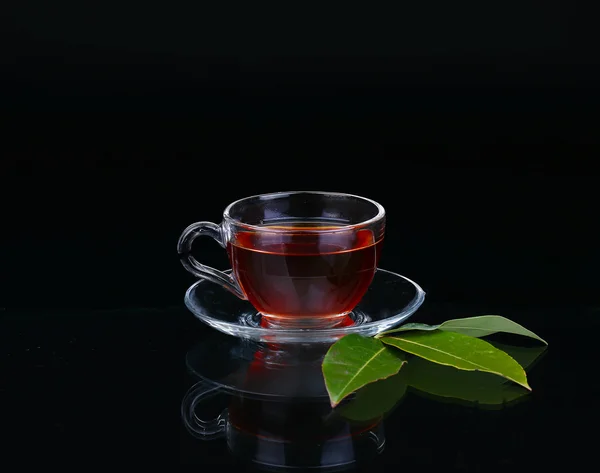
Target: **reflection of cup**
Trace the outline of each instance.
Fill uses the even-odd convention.
[[[385,441],[383,425],[380,418],[359,423],[351,423],[334,414],[326,399],[288,399],[277,397],[271,398],[234,393],[228,396],[228,407],[209,421],[199,413],[208,398],[226,391],[202,380],[188,391],[182,403],[182,417],[187,429],[198,438],[206,440],[225,437],[230,451],[238,458],[250,461],[264,467],[313,468],[340,468],[353,466],[374,459],[383,449]]]
[[[185,229],[179,240],[178,249],[184,267],[193,274],[221,285],[242,299],[246,299],[262,314],[264,323],[272,327],[298,327],[315,328],[332,327],[340,324],[361,300],[372,281],[380,256],[385,224],[385,210],[378,203],[362,197],[345,194],[306,191],[267,194],[249,197],[234,202],[224,210],[222,223],[197,222]],[[199,235],[209,235],[226,248],[232,268],[232,275],[201,264],[190,253],[193,242]]]

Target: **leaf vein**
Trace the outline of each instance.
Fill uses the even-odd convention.
[[[357,371],[346,384],[340,392],[343,393],[348,387],[365,368],[378,356],[384,351],[387,350],[385,346],[378,351],[373,355],[371,357],[367,362],[360,367]]]
[[[410,343],[444,354],[459,360],[464,361],[485,370],[489,370],[489,368],[461,357],[452,354],[442,350],[426,345],[420,343],[397,337],[389,337],[394,338],[405,342]]]

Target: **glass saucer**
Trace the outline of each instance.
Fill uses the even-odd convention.
[[[257,312],[249,302],[240,299],[219,285],[205,280],[199,280],[188,289],[185,296],[185,304],[194,315],[204,323],[226,334],[255,341],[277,343],[332,343],[343,336],[354,333],[366,336],[373,336],[396,326],[408,319],[422,304],[426,294],[419,285],[404,276],[382,269],[377,269],[373,280],[366,294],[354,310],[339,327],[326,329],[286,328],[269,328],[261,326],[261,314]]]

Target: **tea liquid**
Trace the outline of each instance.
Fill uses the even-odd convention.
[[[295,223],[284,226],[267,226],[264,231],[257,232],[251,231],[237,233],[235,240],[229,243],[228,250],[236,276],[249,300],[268,320],[271,325],[302,325],[303,321],[312,326],[317,325],[330,326],[352,310],[361,299],[372,281],[379,260],[383,238],[376,242],[370,229],[352,230],[343,230],[338,226],[309,223]],[[338,230],[331,232],[317,232],[313,230]]]

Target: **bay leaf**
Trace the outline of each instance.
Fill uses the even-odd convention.
[[[369,384],[357,391],[355,397],[346,404],[337,407],[337,414],[351,422],[366,423],[388,416],[404,397],[409,386],[415,394],[440,402],[448,402],[476,406],[482,409],[500,409],[525,399],[530,391],[494,374],[479,371],[471,372],[435,363],[412,355],[406,366],[397,374],[386,379]],[[498,342],[489,342],[495,347],[507,353],[529,372],[547,350],[546,346],[525,347],[505,345]]]
[[[485,315],[476,317],[448,320],[441,324],[439,328],[441,330],[456,332],[475,337],[482,337],[500,332],[521,335],[535,339],[547,345],[548,343],[536,334],[517,323],[504,317],[496,315]]]
[[[404,356],[375,338],[361,336],[357,334],[351,334],[341,338],[330,347],[325,356],[322,363],[322,370],[326,388],[333,408],[341,402],[345,397],[370,383],[387,378],[399,372],[406,361]]]
[[[389,415],[394,408],[398,405],[406,393],[407,389],[407,382],[405,373],[406,367],[398,373],[388,378],[371,383],[358,390],[354,398],[347,404],[338,407],[338,414],[344,418],[351,421],[360,423],[367,422],[371,422]]]
[[[436,400],[469,404],[474,404],[482,408],[493,409],[502,407],[520,400],[531,392],[522,387],[513,383],[502,383],[503,378],[493,374],[481,371],[471,372],[458,369],[451,366],[442,365],[417,357],[412,357],[402,371],[410,388],[418,394]]]
[[[512,357],[483,340],[459,333],[437,330],[428,332],[420,331],[413,331],[396,333],[392,336],[387,336],[380,339],[381,342],[430,361],[468,371],[482,371],[496,374],[512,381],[530,390],[525,371]]]
[[[536,334],[517,323],[504,317],[496,315],[486,315],[480,316],[448,320],[438,325],[431,325],[416,323],[405,324],[398,328],[377,335],[378,339],[394,333],[416,330],[427,331],[439,330],[455,332],[476,337],[483,337],[500,332],[514,334],[524,336],[538,340],[547,345],[548,343]]]

